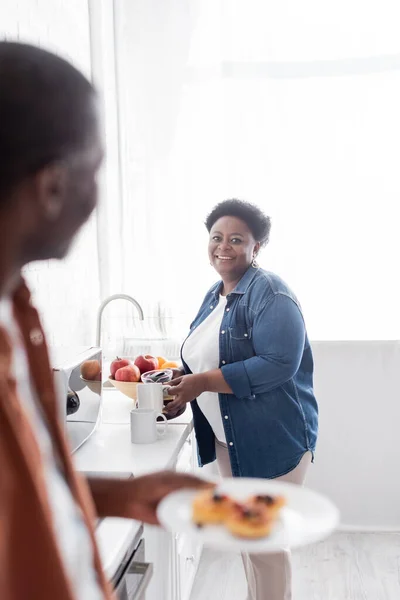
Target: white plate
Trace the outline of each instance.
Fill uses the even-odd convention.
[[[217,486],[217,490],[241,501],[255,494],[284,495],[287,504],[282,510],[280,518],[270,536],[256,540],[248,540],[234,537],[222,526],[206,526],[200,529],[195,526],[192,520],[192,502],[197,492],[192,490],[181,490],[166,496],[158,506],[157,515],[160,522],[167,530],[176,533],[185,533],[206,546],[228,550],[237,550],[249,552],[273,553],[286,548],[293,548],[319,541],[331,534],[339,523],[339,511],[332,502],[323,496],[309,489],[296,485],[262,479],[246,478],[231,478],[222,480]]]

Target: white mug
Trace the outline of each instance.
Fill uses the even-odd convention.
[[[131,434],[131,443],[138,444],[145,444],[157,442],[157,439],[164,437],[167,431],[168,423],[165,415],[153,409],[143,408],[140,408],[131,410],[130,414]],[[161,432],[157,430],[157,418],[162,416],[164,429]]]
[[[137,386],[137,404],[138,408],[149,409],[153,409],[158,412],[162,412],[163,408],[163,385],[159,383],[145,383]]]

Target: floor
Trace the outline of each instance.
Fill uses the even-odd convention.
[[[293,553],[294,579],[293,600],[400,600],[400,533],[337,533],[326,541]],[[190,600],[246,600],[246,584],[240,556],[235,554],[223,554],[209,550],[204,550]]]

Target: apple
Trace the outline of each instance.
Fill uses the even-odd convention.
[[[136,382],[140,381],[141,374],[139,368],[135,365],[129,365],[121,368],[116,371],[115,376],[115,381],[128,382]]]
[[[142,375],[147,372],[158,369],[158,360],[156,357],[149,355],[140,355],[135,359],[134,363],[139,369]]]
[[[127,359],[122,359],[118,357],[117,358],[113,360],[110,366],[110,377],[113,378],[115,377],[115,374],[118,369],[131,365],[131,362]]]
[[[88,380],[101,380],[101,366],[99,360],[90,360],[83,362],[80,369],[82,378]]]

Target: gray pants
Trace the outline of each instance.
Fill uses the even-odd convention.
[[[292,600],[292,580],[290,551],[286,550],[278,554],[251,554],[243,553],[242,558],[246,574],[248,586],[248,600]],[[287,474],[274,480],[303,485],[307,469],[311,462],[311,452],[306,452],[297,467]],[[228,449],[226,445],[216,440],[216,450],[218,469],[222,477],[231,477],[232,475]]]

